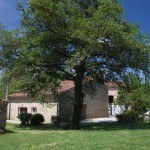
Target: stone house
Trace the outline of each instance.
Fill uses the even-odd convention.
[[[3,130],[5,130],[6,123],[7,113],[7,102],[6,101],[2,101],[0,98],[0,132]]]
[[[35,98],[29,97],[26,93],[18,92],[15,93],[10,95],[8,109],[8,119],[13,120],[18,120],[17,115],[23,112],[32,113],[42,113],[45,119],[45,122],[50,122],[51,120],[51,116],[56,115],[54,116],[58,115],[61,117],[65,120],[69,120],[70,119],[72,115],[73,103],[72,104],[73,91],[74,85],[72,81],[63,81],[61,85],[60,86],[58,99],[54,101],[50,100],[47,100],[47,101],[43,103],[39,101]],[[107,117],[108,117],[108,105],[109,101],[108,94],[108,90],[106,86],[102,85],[98,87],[96,91],[95,96],[91,97],[90,95],[85,92],[84,95],[84,100],[82,112],[82,119],[92,118]]]
[[[49,101],[43,103],[38,100],[35,98],[29,96],[25,93],[21,92],[16,92],[12,94],[11,94],[9,98],[9,102],[7,112],[7,118],[10,120],[19,120],[18,117],[19,114],[22,113],[30,113],[34,114],[39,113],[43,115],[45,120],[45,122],[50,122],[51,116],[56,115],[58,115],[58,110],[57,112],[58,107],[58,103],[53,102]]]

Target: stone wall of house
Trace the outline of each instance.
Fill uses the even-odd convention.
[[[57,113],[57,103],[42,103],[38,101],[35,99],[33,99],[29,97],[24,97],[22,98],[16,98],[10,99],[10,102],[8,106],[9,106],[9,110],[10,112],[8,118],[11,120],[19,120],[18,117],[19,112],[20,114],[19,109],[22,108],[27,108],[27,113],[33,113],[32,110],[34,108],[36,108],[37,112],[35,113],[39,113],[43,115],[45,120],[45,122],[51,122],[51,118],[54,114],[56,117]]]
[[[5,101],[0,100],[0,131],[5,129],[6,124],[7,112],[7,102]]]
[[[99,86],[96,90],[95,96],[94,94],[92,97],[87,93],[85,97],[84,98],[84,103],[85,109],[84,107],[83,114],[84,112],[85,111],[85,115],[86,114],[84,118],[86,119],[91,118],[97,118],[104,117],[108,117],[108,89],[104,86],[103,85]]]

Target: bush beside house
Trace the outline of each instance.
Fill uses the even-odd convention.
[[[34,114],[34,115],[30,113],[22,113],[18,115],[18,117],[20,120],[22,125],[40,125],[44,122],[44,118],[42,114]]]
[[[116,115],[116,117],[119,123],[130,123],[137,122],[141,119],[139,113],[135,111],[131,110],[127,110],[123,111],[123,112],[124,113]]]
[[[42,114],[34,114],[31,118],[31,125],[40,125],[44,122],[44,118]]]
[[[29,125],[31,121],[31,119],[33,115],[30,113],[22,113],[18,115],[18,117],[20,120],[22,125]]]

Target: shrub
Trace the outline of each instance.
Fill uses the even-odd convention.
[[[34,114],[31,119],[31,125],[40,125],[44,122],[44,118],[42,114]]]
[[[138,120],[139,115],[138,112],[131,110],[126,110],[121,114],[117,114],[116,117],[119,123],[131,123],[139,121]]]
[[[51,119],[51,123],[54,125],[58,126],[59,125],[61,121],[61,117],[57,116],[52,116]]]
[[[18,117],[20,120],[22,125],[29,125],[31,121],[31,118],[34,116],[30,113],[22,113],[18,115]]]

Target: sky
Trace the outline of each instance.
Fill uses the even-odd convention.
[[[150,0],[122,0],[121,4],[125,10],[126,14],[126,20],[133,23],[139,23],[141,28],[140,30],[144,33],[146,33],[150,35]],[[7,29],[12,30],[10,29],[15,29],[19,24],[19,17],[20,17],[19,13],[16,9],[16,3],[19,1],[24,2],[28,0],[0,0],[0,22],[5,25]]]

